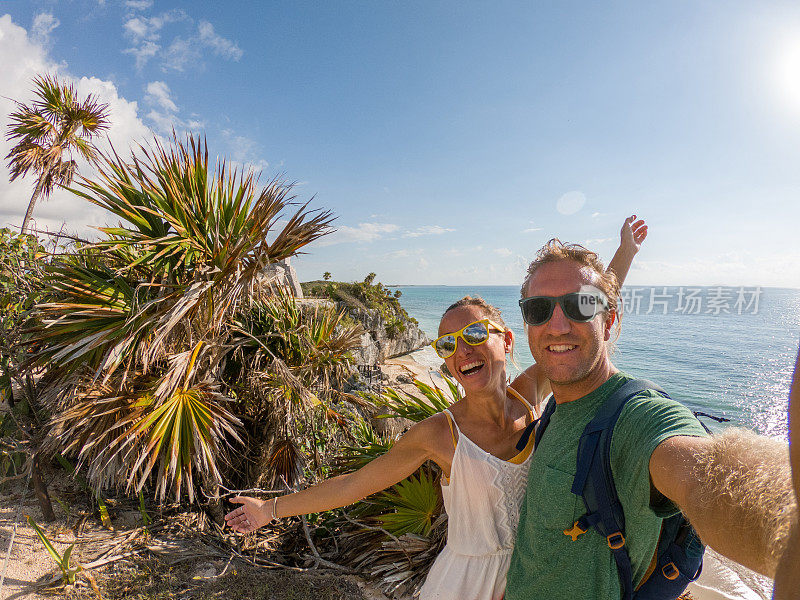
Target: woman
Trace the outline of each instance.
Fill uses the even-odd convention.
[[[534,407],[539,404],[549,386],[538,387],[538,376],[535,368],[526,388],[531,395],[526,399],[507,384],[506,356],[513,352],[514,337],[503,321],[499,310],[479,298],[465,297],[448,308],[439,324],[439,338],[432,344],[464,392],[462,399],[446,410],[412,426],[385,455],[375,459],[358,471],[330,479],[308,489],[265,501],[249,497],[234,497],[230,501],[243,505],[226,515],[226,521],[237,532],[248,533],[276,518],[319,512],[351,504],[403,480],[414,472],[427,460],[435,462],[442,470],[442,493],[448,517],[448,543],[436,560],[420,593],[421,600],[499,600],[504,595],[506,576],[515,537],[521,499],[524,494],[533,441],[520,453],[515,447],[522,431],[538,416]],[[621,250],[616,254],[617,268],[626,273],[635,252],[646,235],[646,225],[632,217],[623,224]],[[628,243],[635,243],[633,251],[624,247]]]

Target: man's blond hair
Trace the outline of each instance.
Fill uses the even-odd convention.
[[[528,292],[528,285],[538,269],[545,264],[566,260],[572,261],[590,269],[596,273],[594,285],[604,293],[608,303],[609,311],[618,312],[619,284],[616,276],[613,271],[607,271],[598,255],[579,244],[565,244],[557,238],[552,238],[537,253],[536,257],[529,265],[526,276],[521,289],[521,296],[525,297]]]

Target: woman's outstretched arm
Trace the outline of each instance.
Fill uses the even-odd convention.
[[[329,479],[304,490],[268,500],[244,496],[232,497],[231,502],[242,505],[225,515],[226,523],[239,533],[248,533],[264,525],[273,519],[319,512],[349,505],[370,495],[387,488],[411,475],[427,460],[434,457],[433,447],[441,432],[439,420],[445,418],[437,415],[416,424],[392,446],[387,453],[375,459],[357,471]]]
[[[647,235],[648,228],[643,219],[636,220],[636,215],[632,215],[625,220],[620,232],[620,244],[614,256],[608,266],[607,270],[615,273],[620,287],[622,287],[634,258],[636,254],[639,250]]]

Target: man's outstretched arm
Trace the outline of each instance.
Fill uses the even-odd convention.
[[[682,436],[669,438],[657,447],[650,459],[650,474],[655,488],[679,506],[706,544],[731,559],[769,577],[775,577],[777,566],[787,544],[792,523],[796,520],[797,511],[786,444],[760,436],[746,430],[730,429],[721,434],[706,438]]]
[[[774,600],[800,600],[800,520],[795,516],[794,528],[786,549],[781,560],[775,577]],[[797,502],[800,503],[800,351],[796,363],[790,394],[789,411],[790,453],[794,486]]]

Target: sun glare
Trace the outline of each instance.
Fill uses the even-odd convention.
[[[773,76],[773,84],[780,103],[788,110],[800,118],[800,34],[787,38],[778,46],[774,61]]]

